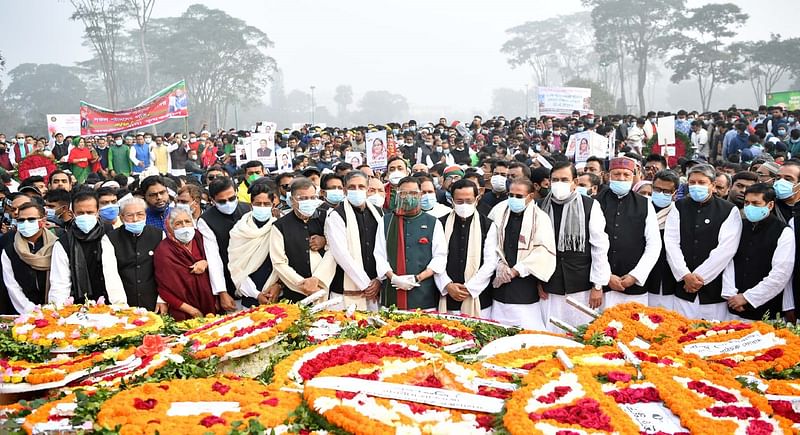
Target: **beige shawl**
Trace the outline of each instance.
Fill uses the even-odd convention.
[[[475,211],[470,227],[469,236],[467,243],[466,262],[464,274],[464,283],[468,282],[477,272],[481,264],[481,254],[483,248],[480,217]],[[469,296],[461,303],[461,313],[468,316],[479,317],[481,309],[479,298],[474,298]],[[444,231],[445,233],[445,240],[449,242],[456,219],[461,219],[452,211],[445,221]],[[439,304],[439,312],[447,312],[446,296],[441,296]]]
[[[556,250],[553,225],[548,215],[539,208],[534,201],[531,201],[524,211],[523,218],[518,244],[517,263],[524,265],[531,274],[541,281],[547,282],[554,272],[556,265]],[[505,204],[503,209],[499,210],[500,218],[495,222],[498,242],[496,249],[499,259],[510,267],[515,265],[508,264],[503,251],[505,230],[510,214],[509,208]]]
[[[271,229],[274,221],[272,218],[259,229],[252,216],[252,212],[248,212],[236,223],[230,233],[230,240],[228,249],[229,257],[228,265],[232,280],[238,290],[246,280],[249,275],[261,267],[269,254]]]

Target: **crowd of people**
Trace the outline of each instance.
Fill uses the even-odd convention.
[[[272,172],[256,159],[237,167],[235,145],[252,133],[243,130],[163,134],[139,133],[69,138],[57,133],[51,142],[19,132],[10,139],[0,133],[0,194],[4,207],[0,244],[0,310],[6,314],[31,312],[39,304],[100,300],[137,306],[183,319],[285,300],[296,302],[321,290],[343,297],[344,305],[372,311],[381,306],[454,312],[533,329],[554,329],[551,318],[577,326],[590,318],[567,303],[568,296],[598,310],[630,301],[673,309],[690,318],[725,319],[783,315],[792,322],[800,285],[800,251],[794,250],[800,234],[795,211],[800,195],[800,114],[776,106],[752,110],[727,109],[712,113],[649,113],[646,117],[581,115],[533,118],[475,117],[469,125],[443,119],[422,125],[414,121],[351,128],[313,127],[275,132],[276,149],[290,149],[293,171]],[[649,152],[659,117],[675,115],[675,130],[690,137],[689,152],[670,167],[665,155]],[[589,130],[606,137],[615,148],[612,156],[593,156],[578,164],[563,154],[571,135]],[[348,152],[366,153],[365,132],[386,130],[387,168],[355,167],[344,159]],[[18,180],[13,171],[26,157],[35,154],[54,158],[58,169]]]

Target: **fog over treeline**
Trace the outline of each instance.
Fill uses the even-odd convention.
[[[536,116],[536,86],[571,86],[592,88],[592,109],[601,114],[687,109],[705,111],[731,106],[754,107],[762,103],[767,92],[800,89],[800,29],[796,24],[800,3],[795,1],[597,0],[467,2],[463,1],[413,1],[359,2],[268,1],[64,0],[6,0],[0,3],[1,15],[14,22],[31,24],[28,30],[5,32],[0,48],[3,64],[0,78],[0,130],[44,133],[46,113],[77,113],[79,100],[114,109],[129,108],[170,83],[186,78],[190,99],[190,127],[248,127],[259,121],[276,121],[282,128],[296,122],[354,125],[402,120],[467,119],[474,115]]]

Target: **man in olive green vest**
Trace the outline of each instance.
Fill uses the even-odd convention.
[[[421,191],[419,179],[411,177],[405,177],[397,185],[397,195],[396,206],[393,213],[388,213],[384,216],[387,239],[386,247],[388,260],[393,272],[387,273],[392,285],[387,284],[381,296],[382,306],[396,305],[399,309],[432,309],[438,306],[440,294],[432,278],[435,273],[441,273],[445,270],[447,258],[447,246],[442,225],[436,218],[422,211],[420,204]]]

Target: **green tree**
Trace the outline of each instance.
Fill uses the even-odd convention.
[[[669,59],[669,64],[673,70],[671,81],[675,83],[692,78],[696,80],[703,111],[708,111],[715,88],[724,83],[732,84],[740,81],[744,78],[738,52],[738,46],[729,42],[736,34],[736,29],[744,24],[748,18],[747,14],[742,13],[739,7],[730,3],[723,4],[708,4],[689,10],[686,18],[680,26],[684,33],[674,42],[679,52]]]
[[[76,69],[56,64],[40,64],[24,63],[9,71],[10,82],[8,87],[3,94],[6,107],[17,113],[35,128],[23,131],[44,133],[44,119],[47,114],[60,113],[76,113],[81,99],[85,98],[87,90],[82,80],[74,73]]]
[[[651,59],[657,58],[668,50],[676,32],[675,26],[685,5],[685,0],[583,0],[584,5],[592,7],[591,15],[596,39],[595,48],[606,60],[617,59],[621,63],[620,56],[630,57],[637,67],[636,76],[636,83],[639,111],[645,113],[645,90],[648,74],[649,63]],[[620,67],[620,78],[624,73],[624,68]],[[620,83],[620,88],[624,89],[624,84]]]
[[[559,71],[562,83],[569,77],[582,76],[593,67],[588,61],[592,53],[591,47],[594,41],[591,25],[590,16],[586,11],[537,21],[529,21],[505,31],[511,37],[501,48],[501,52],[507,54],[509,64],[513,67],[526,66],[530,67],[537,85],[546,87],[550,82],[549,71],[554,70]],[[564,29],[569,29],[569,33],[565,34]]]
[[[334,100],[337,104],[337,113],[340,119],[346,115],[348,106],[353,103],[353,91],[351,85],[338,85],[335,90]]]
[[[408,102],[404,96],[383,90],[376,91],[368,91],[364,94],[359,102],[360,111],[357,114],[356,121],[363,124],[370,123],[379,123],[396,122],[408,116],[409,108]]]
[[[757,105],[764,104],[766,95],[772,92],[775,85],[790,73],[800,78],[800,38],[783,39],[780,34],[771,34],[770,39],[752,42],[746,42],[739,45],[745,65],[745,72],[753,90],[755,99]]]
[[[117,97],[118,71],[116,61],[117,44],[124,28],[125,20],[129,15],[128,4],[122,0],[70,0],[76,10],[69,19],[82,22],[84,26],[84,38],[87,45],[91,46],[100,65],[109,107],[115,109],[118,103]]]
[[[606,115],[616,113],[615,98],[599,83],[589,79],[575,78],[565,83],[564,86],[572,87],[587,88],[591,88],[591,107],[594,111],[595,114]]]
[[[203,120],[215,120],[211,127],[217,127],[215,118],[223,118],[229,106],[235,104],[244,106],[258,102],[263,94],[277,63],[266,52],[273,44],[264,32],[240,19],[230,16],[223,11],[196,4],[191,6],[179,17],[152,19],[152,27],[160,30],[151,34],[147,41],[149,53],[153,55],[153,69],[165,83],[186,79],[192,107],[190,111],[192,118]]]

